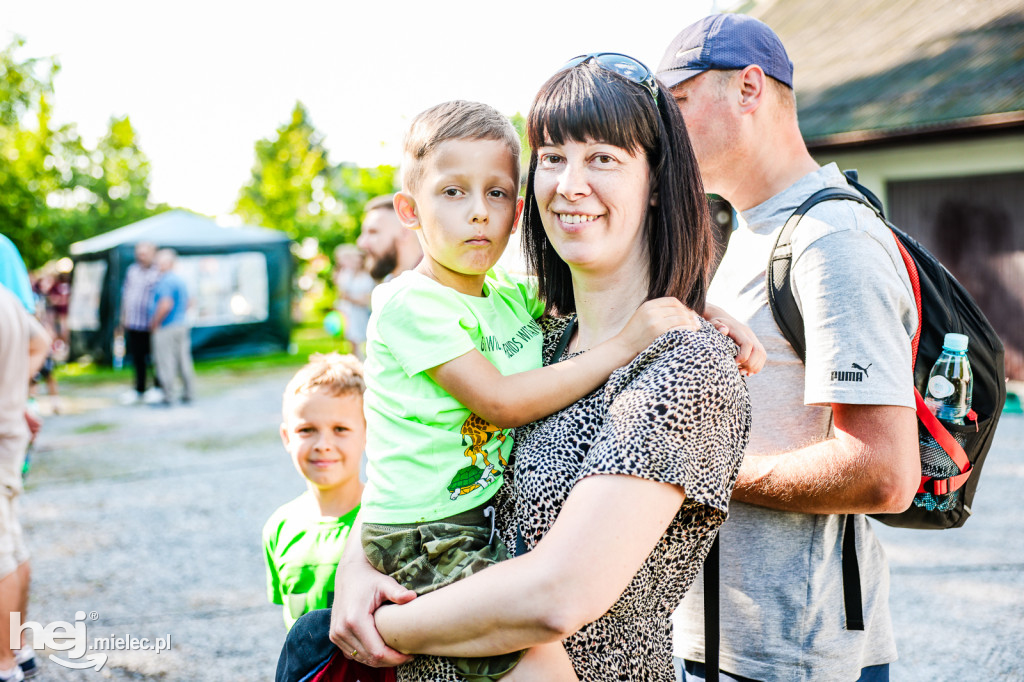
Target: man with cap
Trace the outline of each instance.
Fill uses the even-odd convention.
[[[810,155],[798,129],[792,65],[778,36],[767,25],[743,14],[716,14],[683,29],[667,50],[656,75],[673,93],[691,137],[706,190],[727,199],[738,213],[738,225],[707,296],[754,330],[769,355],[764,371],[747,379],[753,410],[751,437],[733,496],[729,518],[721,529],[720,664],[725,680],[888,680],[888,664],[897,659],[888,604],[889,576],[885,555],[863,514],[901,512],[909,506],[921,480],[909,344],[918,322],[910,282],[892,235],[870,210],[856,202],[830,201],[811,208],[794,235],[791,282],[807,328],[805,365],[777,328],[767,302],[765,270],[778,231],[802,201],[821,188],[848,185],[834,163],[821,167]],[[685,680],[704,679],[703,581],[697,579],[675,616],[675,654],[685,661]],[[863,626],[845,609],[841,553],[847,520],[854,532],[862,592]]]

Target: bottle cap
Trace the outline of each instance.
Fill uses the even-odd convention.
[[[944,348],[952,351],[963,352],[967,350],[969,339],[966,335],[955,333],[946,333],[944,339],[943,346]]]

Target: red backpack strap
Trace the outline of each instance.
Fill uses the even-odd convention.
[[[916,411],[918,418],[939,445],[959,468],[960,474],[948,479],[938,479],[928,476],[922,476],[918,493],[930,492],[936,495],[943,495],[956,490],[963,486],[971,472],[971,465],[963,449],[927,407],[919,391],[915,388]],[[924,324],[920,288],[920,279],[915,262],[896,234],[892,232],[908,273],[912,287],[918,316],[918,325],[912,340],[912,367],[916,366],[916,362],[922,328]]]
[[[960,474],[947,479],[934,479],[928,476],[922,476],[918,493],[930,492],[936,495],[943,495],[958,489],[963,486],[970,475],[972,467],[963,449],[936,417],[928,408],[919,392],[915,387],[916,409],[918,418],[939,445],[950,457],[960,470]],[[929,481],[933,481],[932,485],[928,485]]]
[[[890,230],[897,245],[906,267],[913,291],[918,318],[918,325],[912,340],[912,369],[916,366],[916,362],[922,327],[924,323],[922,311],[922,304],[920,288],[920,279],[916,264],[904,245],[895,233]]]

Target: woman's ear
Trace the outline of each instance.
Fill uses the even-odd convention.
[[[396,193],[394,200],[394,205],[397,216],[404,227],[415,230],[420,227],[418,217],[416,213],[415,200],[410,193],[403,191]]]
[[[658,191],[654,191],[651,195],[649,202],[649,206],[658,206],[659,196]]]

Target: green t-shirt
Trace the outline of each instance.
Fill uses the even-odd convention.
[[[343,516],[338,518],[321,516],[311,493],[307,492],[294,500],[278,508],[265,524],[263,531],[263,541],[267,565],[268,595],[270,602],[284,605],[284,620],[288,630],[300,616],[311,610],[329,608],[333,601],[336,568],[359,509],[359,505]]]
[[[543,304],[538,300],[535,281],[529,278],[516,279],[497,269],[488,273],[481,298],[462,294],[412,270],[375,289],[367,335],[364,402],[367,425],[367,483],[362,500],[364,523],[399,524],[434,521],[472,509],[486,502],[497,491],[512,445],[512,429],[499,430],[468,410],[424,372],[477,348],[504,376],[541,367],[542,333],[536,320],[543,312]]]

